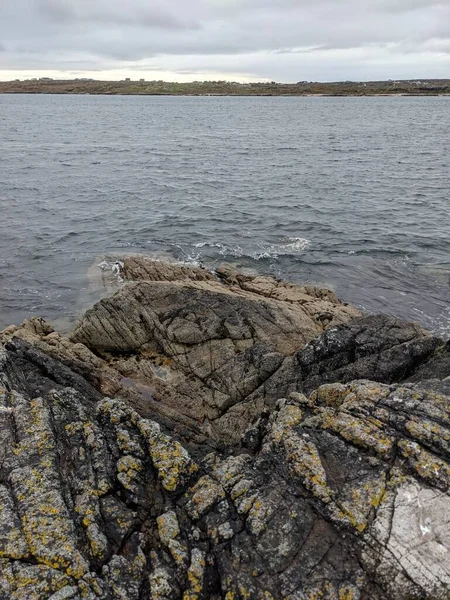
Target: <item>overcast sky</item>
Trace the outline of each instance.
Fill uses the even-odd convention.
[[[310,79],[316,81],[427,78],[450,78],[450,0],[0,0],[0,80],[45,76],[65,78],[92,77],[99,79],[121,79],[125,77],[187,81],[208,79],[297,81]]]

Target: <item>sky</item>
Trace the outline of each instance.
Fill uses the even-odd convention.
[[[83,77],[107,80],[116,80],[125,78],[169,81],[226,80],[245,82],[273,80],[278,82],[450,78],[450,0],[0,0],[0,80],[22,79],[45,76],[64,79]]]

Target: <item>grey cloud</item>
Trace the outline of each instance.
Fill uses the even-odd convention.
[[[133,25],[141,27],[152,27],[174,29],[198,29],[201,24],[189,18],[181,17],[165,5],[153,6],[136,4],[114,3],[93,2],[88,5],[74,1],[66,0],[38,0],[37,7],[37,12],[59,24],[69,25],[77,22],[90,23],[98,25],[115,25],[122,26]]]
[[[0,45],[0,52],[6,52],[6,48],[1,42]]]
[[[401,77],[402,64],[407,64],[405,76],[411,77],[410,57],[415,54],[426,62],[416,64],[417,77],[426,77],[428,72],[450,72],[450,65],[440,58],[434,66],[433,57],[450,55],[450,2],[445,0],[274,0],[136,0],[15,0],[0,0],[0,38],[5,45],[1,54],[0,69],[34,69],[107,71],[117,69],[168,71],[181,74],[219,72],[294,81],[304,79],[302,72],[316,69],[317,77],[335,79],[340,72],[344,78],[366,78],[378,68],[392,74],[397,60],[399,67],[394,76]]]
[[[274,51],[275,54],[305,54],[318,51],[323,49],[326,47],[323,45],[318,45],[320,46],[315,46],[303,48],[282,48]]]
[[[375,3],[375,7],[378,11],[388,13],[401,13],[433,8],[434,7],[445,6],[446,3],[441,0],[377,0]]]
[[[67,3],[56,0],[42,0],[37,3],[36,9],[38,13],[58,23],[66,23],[75,20],[76,16],[72,8]]]

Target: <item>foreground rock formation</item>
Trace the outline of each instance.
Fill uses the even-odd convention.
[[[223,600],[373,600],[450,599],[450,354],[448,346],[419,327],[390,317],[361,315],[352,307],[343,305],[331,292],[238,273],[224,266],[216,273],[132,257],[125,261],[124,276],[131,283],[87,312],[69,339],[60,336],[39,318],[1,333],[0,363],[0,598],[43,600],[84,599]]]

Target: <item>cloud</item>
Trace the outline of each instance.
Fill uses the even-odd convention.
[[[450,52],[450,2],[445,0],[292,0],[157,0],[5,0],[0,0],[0,38],[5,45],[0,58],[0,79],[18,71],[52,71],[63,76],[70,70],[100,73],[106,79],[111,73],[158,72],[207,77],[231,73],[240,77],[295,81],[309,78],[326,80],[351,79],[387,78],[395,71],[395,77],[448,77]]]
[[[165,4],[151,6],[144,4],[133,3],[129,4],[97,1],[88,3],[80,2],[70,2],[70,0],[39,0],[36,7],[38,14],[58,24],[68,25],[77,23],[90,23],[95,25],[116,26],[136,26],[144,28],[150,27],[168,29],[198,29],[200,24],[187,17],[182,17]]]
[[[42,0],[37,3],[36,10],[45,18],[52,20],[57,23],[66,23],[75,19],[75,14],[70,6],[64,2],[56,0]]]
[[[405,13],[415,11],[417,10],[430,9],[441,6],[445,4],[442,0],[378,0],[374,4],[375,9],[384,13]]]

